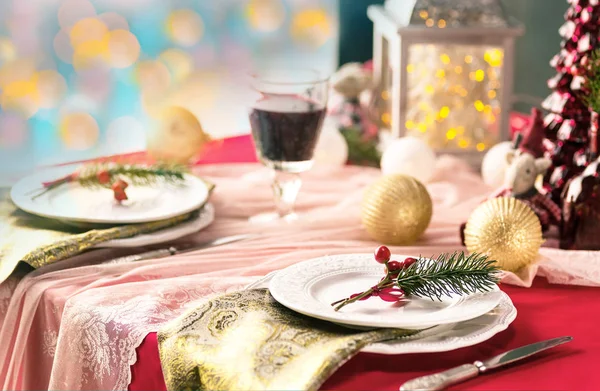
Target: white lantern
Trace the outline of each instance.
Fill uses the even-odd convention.
[[[473,161],[480,162],[484,152],[496,143],[509,139],[509,118],[513,89],[513,52],[516,37],[523,34],[523,27],[515,20],[506,16],[499,0],[388,0],[384,6],[369,6],[367,15],[374,23],[374,82],[379,86],[378,97],[384,109],[379,111],[380,123],[396,137],[408,135],[423,138],[436,152],[460,154]]]

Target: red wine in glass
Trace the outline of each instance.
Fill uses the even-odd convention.
[[[256,102],[250,113],[250,122],[253,138],[259,159],[268,167],[276,170],[297,173],[309,170],[312,166],[313,153],[318,140],[325,115],[325,107],[308,99],[295,95],[288,95],[268,94]]]

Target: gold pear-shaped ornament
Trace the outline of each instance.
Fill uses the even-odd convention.
[[[204,131],[198,119],[188,110],[182,107],[172,106],[163,110],[157,120],[156,126],[149,138],[147,147],[149,155],[159,161],[180,164],[187,164],[194,158],[199,156],[203,148],[210,138]]]

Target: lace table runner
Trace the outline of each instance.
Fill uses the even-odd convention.
[[[248,222],[248,217],[273,209],[269,172],[256,165],[220,165],[199,168],[197,173],[212,180],[217,186],[212,198],[216,212],[215,222],[205,230],[189,238],[201,243],[226,236],[247,233],[259,234],[255,239],[166,258],[127,264],[103,264],[57,269],[71,260],[44,267],[29,273],[17,284],[0,284],[0,302],[8,285],[14,289],[0,323],[0,389],[44,389],[125,390],[130,381],[130,365],[136,360],[136,349],[148,332],[154,331],[191,309],[199,307],[210,297],[238,290],[269,272],[309,259],[329,255],[372,251],[378,244],[370,240],[360,223],[360,205],[363,189],[379,175],[378,170],[355,167],[346,167],[332,170],[316,169],[303,175],[304,183],[298,202],[299,220],[293,224],[256,225]],[[436,167],[436,177],[427,186],[434,203],[434,213],[431,224],[422,239],[413,246],[391,248],[394,254],[436,254],[461,249],[458,226],[490,191],[476,174],[468,171],[460,161],[440,157]],[[600,258],[596,252],[567,252],[546,248],[541,251],[539,263],[519,275],[507,274],[504,281],[527,286],[536,274],[547,276],[551,282],[590,285],[600,285]],[[79,256],[87,259],[91,256],[109,256],[99,250]]]

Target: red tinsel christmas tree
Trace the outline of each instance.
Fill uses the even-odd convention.
[[[562,39],[560,52],[549,62],[558,73],[548,81],[548,85],[554,92],[544,100],[542,107],[550,112],[544,119],[546,142],[553,166],[549,169],[544,180],[544,185],[554,202],[561,206],[561,194],[565,185],[570,178],[582,172],[589,163],[588,154],[590,118],[590,112],[583,99],[585,74],[593,50],[599,48],[600,20],[600,0],[568,0],[570,5],[565,15],[565,22],[558,31]]]

